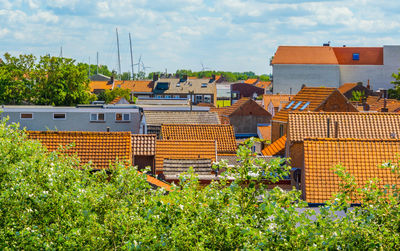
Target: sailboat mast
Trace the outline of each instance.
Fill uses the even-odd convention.
[[[129,33],[130,48],[131,60],[132,76],[132,81],[134,78],[134,71],[133,58],[132,49],[131,34]]]
[[[118,52],[118,62],[119,72],[119,76],[121,76],[121,68],[120,55],[119,40],[118,34],[118,30],[116,27],[117,46]]]

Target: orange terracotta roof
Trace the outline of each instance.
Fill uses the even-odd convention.
[[[383,47],[333,47],[337,60],[340,65],[383,65]],[[353,60],[353,53],[359,53],[359,60]]]
[[[154,83],[153,81],[141,80],[132,80],[128,81],[123,81],[121,84],[121,88],[124,89],[128,89],[135,93],[150,93],[153,91]]]
[[[155,161],[156,173],[161,173],[163,169],[163,163],[164,159],[211,159],[212,161],[216,161],[216,145],[215,141],[211,140],[157,140],[156,145],[156,154]]]
[[[284,106],[294,95],[284,94],[264,94],[263,97],[263,103],[266,108],[271,101],[274,107],[279,107],[280,105]]]
[[[131,132],[89,132],[59,131],[55,132],[49,131],[27,131],[28,138],[40,141],[49,151],[57,150],[60,146],[64,147],[73,143],[76,145],[64,151],[66,154],[71,155],[76,154],[79,158],[82,164],[88,163],[90,160],[93,164],[94,168],[99,169],[109,168],[110,163],[114,163],[117,159],[122,161],[124,160],[131,161],[132,156],[131,141]]]
[[[163,181],[159,180],[158,179],[153,177],[149,175],[145,175],[147,176],[147,182],[150,182],[148,183],[155,185],[153,186],[164,188],[166,191],[171,192],[172,190],[172,186],[169,184]]]
[[[327,137],[327,125],[328,117],[330,120],[330,137],[335,137],[335,122],[338,122],[338,130],[337,134],[338,138],[378,139],[383,139],[400,138],[400,114],[394,113],[373,113],[351,112],[294,112],[289,114],[288,126],[288,133],[290,141],[302,141],[306,138]]]
[[[108,81],[91,81],[89,84],[90,88],[90,91],[93,92],[95,90],[110,90],[112,87],[112,85],[108,85]]]
[[[369,106],[369,110],[372,111],[381,111],[381,110],[384,106],[384,99],[379,97],[380,96],[368,96],[366,102]],[[386,108],[388,108],[388,111],[391,112],[396,112],[400,111],[400,101],[395,99],[386,99]]]
[[[248,79],[244,81],[244,83],[249,84],[253,84],[257,83],[259,79],[255,78],[256,79]]]
[[[359,84],[356,83],[345,83],[339,87],[338,90],[343,94],[347,93],[349,91],[354,88]]]
[[[267,140],[271,140],[271,125],[267,126],[258,126],[258,131],[259,131],[261,135],[260,135],[262,139]]]
[[[117,97],[108,104],[115,104],[119,102],[122,98],[123,97],[119,96]]]
[[[265,88],[263,89],[270,87],[271,85],[271,81],[260,81],[254,85],[261,88]]]
[[[288,113],[294,111],[300,110],[307,101],[311,103],[303,110],[308,111],[316,111],[333,92],[336,91],[336,88],[320,87],[305,87],[299,91],[293,98],[289,103],[294,102],[289,109],[285,109],[286,105],[273,117],[273,120],[281,121],[286,122],[288,118]],[[299,105],[298,105],[296,109],[293,109],[299,101],[303,102]]]
[[[385,185],[400,185],[400,179],[389,169],[380,168],[379,166],[390,161],[397,163],[400,150],[400,139],[393,140],[369,139],[364,140],[360,139],[306,139],[304,142],[304,156],[305,160],[304,175],[305,180],[304,189],[305,200],[310,203],[323,203],[332,198],[333,195],[339,191],[339,183],[341,182],[338,176],[333,172],[332,168],[336,165],[340,164],[344,166],[349,173],[355,177],[358,188],[364,187],[368,181],[374,178],[378,178],[382,180],[379,186],[381,188]],[[359,199],[353,197],[353,203],[358,203]]]
[[[156,143],[157,135],[153,134],[132,134],[132,154],[135,156],[154,156],[155,154]]]
[[[279,46],[270,64],[322,64],[345,65],[383,65],[383,47],[341,47],[319,46]],[[353,53],[359,53],[359,60],[353,60]]]
[[[325,46],[279,46],[275,54],[271,64],[338,64],[338,61],[334,52],[333,47]]]
[[[272,156],[281,154],[284,152],[286,143],[287,136],[285,135],[284,135],[274,142],[266,147],[262,150],[262,155],[267,156]]]
[[[210,140],[217,141],[217,145],[218,153],[235,153],[237,148],[236,143],[234,131],[232,125],[204,124],[189,125],[177,124],[167,124],[161,126],[162,130],[162,138],[165,140]]]

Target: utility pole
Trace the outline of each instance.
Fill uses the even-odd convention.
[[[96,70],[96,74],[98,74],[99,61],[98,63],[99,59],[99,54],[97,51],[96,57],[96,61],[97,65]]]
[[[132,76],[132,80],[134,80],[134,71],[133,58],[132,49],[131,34],[129,33],[130,48],[131,60]]]
[[[118,62],[119,72],[119,76],[121,76],[121,68],[120,55],[119,40],[118,34],[118,30],[116,27],[117,46],[118,52]]]

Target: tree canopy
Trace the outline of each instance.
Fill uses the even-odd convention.
[[[268,185],[283,178],[289,170],[282,159],[267,160],[255,158],[251,150],[252,142],[248,142],[239,148],[237,156],[241,161],[236,166],[229,166],[224,162],[216,163],[215,168],[226,168],[226,177],[236,177],[232,183],[225,179],[203,187],[192,169],[181,177],[180,186],[173,186],[173,191],[169,193],[161,189],[153,190],[146,181],[146,176],[135,169],[117,162],[107,171],[92,172],[90,164],[80,164],[77,158],[64,155],[62,148],[55,152],[49,152],[37,141],[27,140],[25,132],[18,129],[16,124],[7,126],[2,120],[0,129],[0,249],[89,249],[93,250],[114,249],[186,250],[191,249],[212,250],[276,250],[398,250],[400,246],[400,190],[395,187],[378,188],[376,179],[361,189],[357,188],[354,177],[347,173],[345,167],[337,166],[333,172],[342,179],[339,192],[324,206],[320,207],[318,215],[301,200],[299,191],[284,191],[279,188],[269,189]],[[361,199],[362,205],[349,210],[349,198],[353,193]],[[399,168],[398,163],[390,163],[386,166],[398,174]],[[337,211],[345,212],[345,216],[339,217]]]
[[[96,98],[95,95],[90,94],[89,81],[84,65],[75,63],[75,60],[64,58],[45,56],[40,57],[38,61],[33,55],[21,55],[18,57],[14,57],[7,53],[4,55],[5,61],[0,64],[0,102],[4,104],[27,104],[50,105],[64,105],[68,106],[72,105],[88,103]]]

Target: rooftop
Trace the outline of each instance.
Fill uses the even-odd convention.
[[[156,144],[156,135],[152,134],[132,134],[132,154],[135,156],[154,156],[156,151],[155,152]]]
[[[353,175],[359,188],[364,187],[370,179],[377,178],[381,179],[379,186],[381,189],[385,184],[393,185],[395,184],[400,185],[400,179],[389,169],[380,168],[381,165],[390,161],[397,163],[400,150],[400,139],[389,139],[385,140],[379,139],[306,139],[304,142],[304,155],[305,161],[304,176],[305,180],[304,189],[305,200],[310,203],[323,203],[332,198],[333,195],[339,191],[340,178],[335,174],[332,168],[339,164],[346,167],[346,171]],[[353,203],[359,203],[358,198],[353,198]]]
[[[262,155],[267,156],[271,156],[280,155],[284,153],[286,142],[287,136],[285,135],[275,141],[271,144],[266,147],[262,150]]]
[[[279,46],[275,54],[271,64],[320,64],[343,65],[383,65],[383,47],[341,47],[319,46]],[[359,54],[359,59],[355,60],[353,58],[353,54]]]
[[[400,114],[392,113],[374,113],[352,112],[294,112],[289,114],[289,125],[288,130],[290,141],[302,141],[306,138],[326,138],[328,129],[328,118],[330,121],[330,137],[335,137],[336,133],[338,138],[379,139],[389,139],[393,138],[398,139],[400,138]],[[337,123],[337,133],[335,126],[336,121]]]
[[[157,125],[161,126],[161,124],[220,124],[217,112],[192,112],[188,111],[186,112],[164,111],[145,111],[146,123],[149,125]]]
[[[216,141],[217,145],[218,153],[235,153],[237,148],[236,143],[234,131],[232,126],[230,125],[202,124],[204,125],[196,124],[190,125],[168,124],[163,124],[161,128],[162,128],[162,138],[165,140],[190,140],[194,141],[209,140]]]

